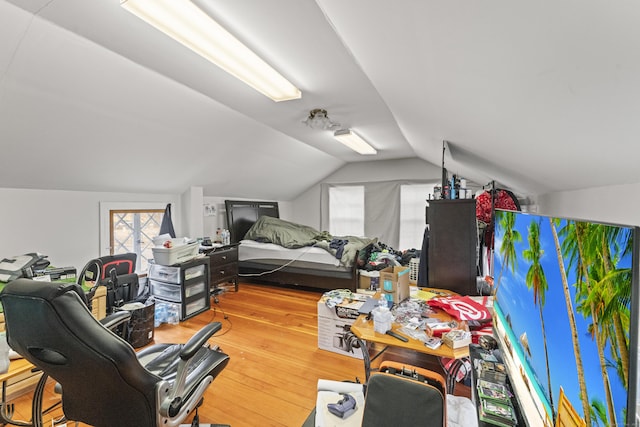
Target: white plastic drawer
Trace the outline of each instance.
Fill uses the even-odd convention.
[[[205,264],[201,264],[185,269],[185,282],[192,279],[199,277],[203,277],[205,273]]]
[[[207,303],[206,299],[202,298],[187,304],[185,308],[185,317],[187,317],[191,315],[192,314],[204,309],[205,308]]]
[[[185,298],[187,298],[207,292],[207,288],[205,279],[201,281],[198,281],[194,283],[189,284],[184,287]]]
[[[155,280],[160,280],[165,282],[176,283],[178,284],[181,283],[180,267],[167,266],[156,264],[151,264],[149,268],[149,278]]]
[[[176,302],[181,302],[181,287],[180,285],[165,283],[150,279],[151,289],[152,295],[168,300]]]

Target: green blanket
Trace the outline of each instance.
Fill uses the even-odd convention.
[[[341,264],[346,267],[352,267],[356,259],[358,251],[371,243],[375,243],[377,239],[362,238],[353,236],[333,236],[325,231],[321,232],[311,227],[267,216],[261,216],[247,232],[243,238],[260,242],[277,244],[286,248],[294,249],[309,246],[316,246],[326,250],[335,256],[341,255],[339,259]],[[337,240],[344,240],[348,242],[342,246],[341,251],[331,247],[331,242]]]

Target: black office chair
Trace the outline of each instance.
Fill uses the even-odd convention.
[[[139,288],[138,277],[135,272],[137,259],[136,253],[124,253],[122,254],[104,256],[88,261],[78,276],[77,283],[84,287],[84,289],[88,289],[87,296],[91,307],[91,300],[95,292],[98,285],[104,285],[107,289],[107,294],[106,309],[108,314],[113,313],[117,307],[119,307],[138,298]]]
[[[61,385],[63,411],[68,420],[83,422],[96,427],[172,427],[177,426],[195,411],[194,419],[198,417],[197,408],[202,402],[204,392],[213,380],[227,365],[230,357],[216,348],[210,349],[206,341],[222,327],[219,322],[211,323],[200,330],[185,344],[160,344],[145,348],[137,355],[129,344],[94,319],[85,304],[83,290],[76,284],[39,282],[28,279],[18,279],[9,283],[0,294],[4,310],[8,343],[12,348]]]

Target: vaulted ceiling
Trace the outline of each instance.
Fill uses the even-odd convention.
[[[640,2],[560,1],[537,2],[400,0],[396,1],[332,0],[197,0],[199,5],[301,89],[302,99],[275,103],[122,9],[118,0],[0,0],[0,187],[105,191],[178,193],[192,186],[203,186],[205,194],[289,200],[347,163],[419,157],[440,166],[443,141],[449,141],[445,161],[447,168],[479,183],[495,179],[524,195],[599,186],[640,182],[640,169],[635,165],[640,155]],[[376,156],[361,156],[334,141],[330,131],[313,130],[302,123],[312,108],[326,108],[331,119],[356,130],[379,150]]]

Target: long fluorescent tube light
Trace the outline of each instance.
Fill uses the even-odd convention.
[[[335,131],[334,136],[337,140],[358,153],[364,155],[372,155],[377,153],[377,151],[363,139],[357,134],[350,129],[343,129]]]
[[[216,22],[201,9],[189,0],[120,0],[121,6],[138,17],[176,40],[276,102],[301,98],[301,91]]]

